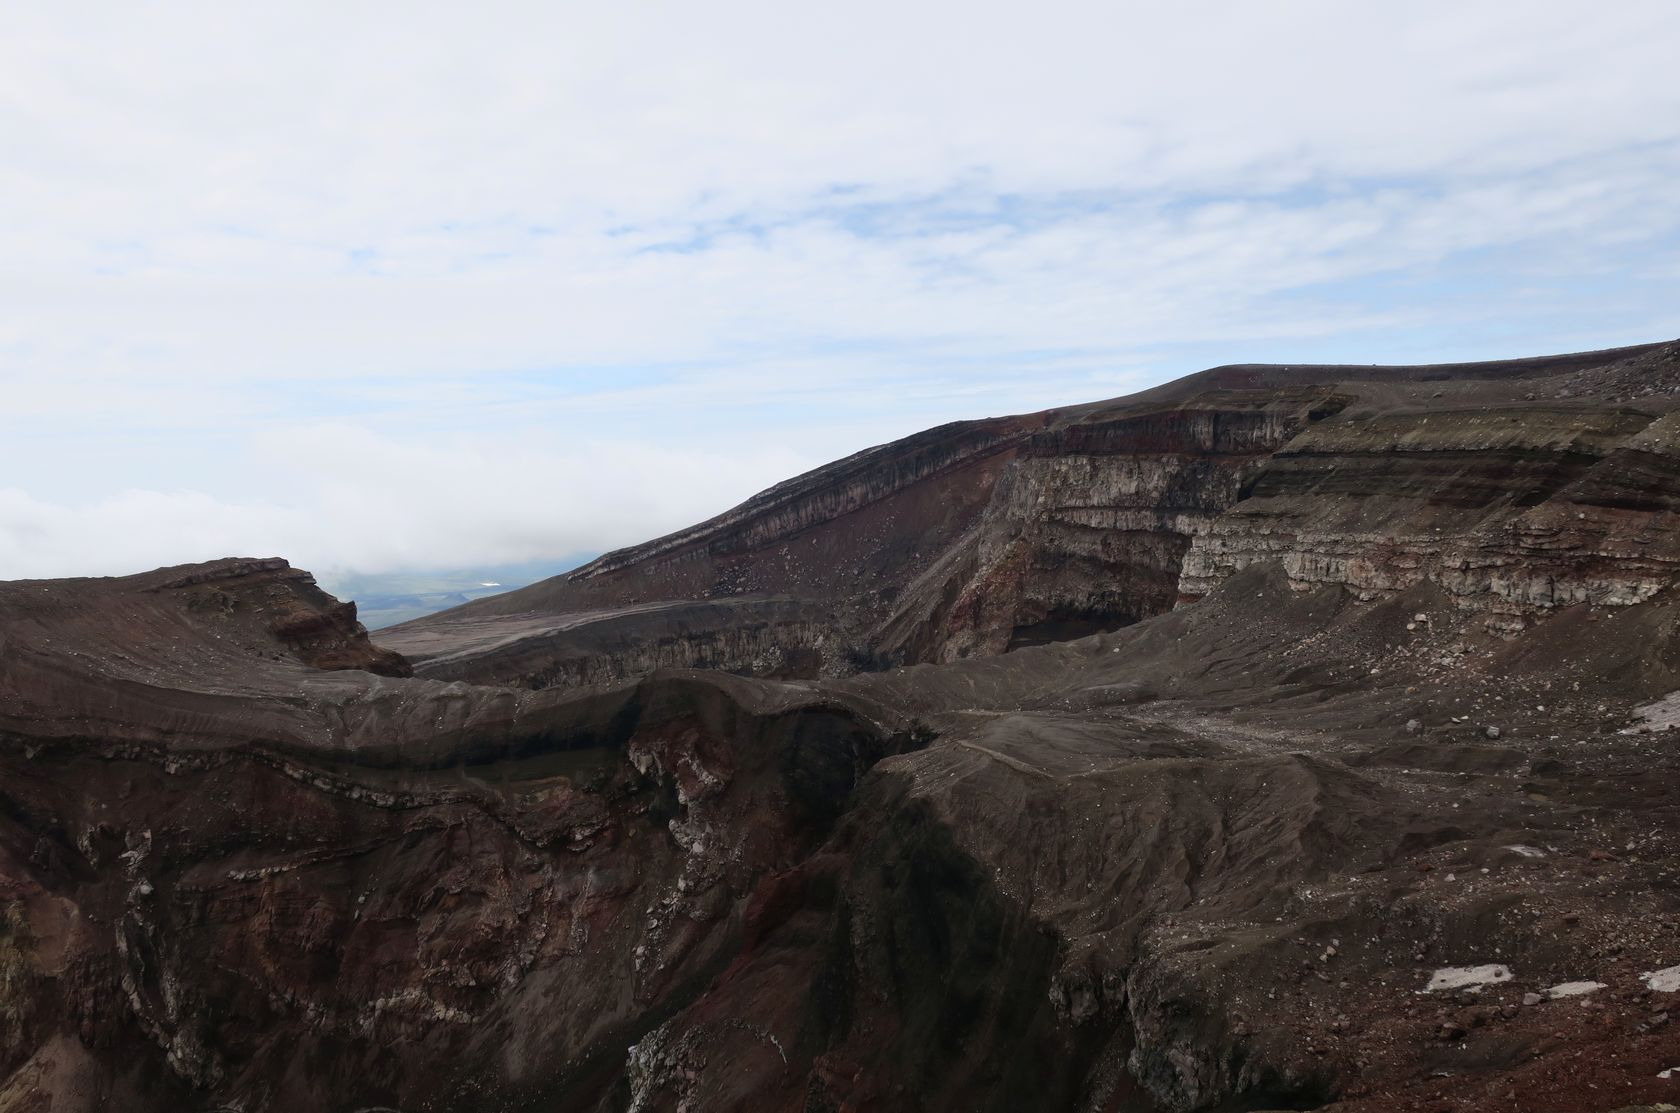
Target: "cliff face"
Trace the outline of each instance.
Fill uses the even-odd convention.
[[[519,641],[520,677],[534,685],[580,686],[632,677],[657,664],[697,665],[775,677],[833,676],[896,664],[952,660],[1111,630],[1200,597],[1234,572],[1258,562],[1280,561],[1297,589],[1335,583],[1368,594],[1392,593],[1428,580],[1507,631],[1534,614],[1575,601],[1628,603],[1650,595],[1679,556],[1669,508],[1676,451],[1672,418],[1680,345],[1656,345],[1597,354],[1439,368],[1223,367],[1129,399],[1023,417],[947,426],[861,454],[776,487],[707,524],[603,558],[567,576],[383,632],[423,675],[468,679],[509,674],[473,659]]]
[[[1678,564],[1680,348],[1658,347],[1486,368],[1223,368],[1135,399],[928,433],[784,484],[721,519],[530,590],[401,630],[420,675],[285,562],[236,560],[121,579],[0,583],[0,1112],[198,1109],[285,1111],[1101,1110],[1134,1113],[1323,1108],[1352,1113],[1490,1109],[1591,1113],[1668,1096],[1679,1055],[1680,879]],[[666,667],[693,665],[794,677],[776,681]]]
[[[787,867],[808,852],[885,743],[839,709],[754,713],[703,687],[693,692],[645,691],[631,697],[613,733],[583,737],[578,748],[498,761],[471,758],[452,771],[373,774],[324,759],[282,759],[256,748],[185,758],[165,752],[51,750],[4,761],[9,835],[3,861],[24,974],[6,986],[7,1003],[28,1021],[8,1031],[1,1062],[16,1090],[63,1102],[93,1091],[121,1109],[163,1108],[169,1092],[279,1109],[502,1108],[510,1092],[587,1093],[589,1055],[611,1048],[615,1060],[675,995],[682,1000],[729,955],[739,928],[731,920],[762,874]]]
[[[838,633],[833,610],[804,601],[749,597],[639,605],[613,610],[555,617],[540,615],[462,619],[426,637],[412,635],[403,642],[410,651],[432,652],[427,674],[475,682],[511,684],[533,689],[581,690],[632,681],[662,668],[707,668],[769,676],[807,676],[851,670],[847,643]]]
[[[1495,409],[1439,410],[1427,415],[1376,415],[1327,425],[1300,436],[1267,463],[1248,498],[1195,543],[1184,562],[1182,592],[1193,599],[1250,563],[1279,561],[1297,587],[1336,583],[1367,594],[1392,593],[1425,581],[1440,585],[1463,607],[1486,613],[1495,626],[1512,629],[1539,613],[1579,603],[1625,605],[1648,599],[1671,581],[1680,555],[1675,496],[1680,460],[1676,421],[1639,408],[1523,404]]]
[[[942,586],[943,613],[933,614],[898,649],[910,660],[949,660],[1117,628],[1171,608],[1179,592],[1179,573],[1190,545],[1233,503],[1269,454],[1309,424],[1335,412],[1343,402],[1328,392],[1283,391],[1265,397],[1202,395],[1193,403],[1090,419],[1030,437],[994,488],[961,577]]]
[[[1301,1108],[1339,1099],[1343,1111],[1439,1109],[1442,1092],[1492,1089],[1525,1107],[1587,1112],[1610,1079],[1628,1099],[1657,1097],[1680,1044],[1639,975],[1674,965],[1680,770],[1654,734],[1615,733],[1680,686],[1673,589],[1630,607],[1578,607],[1502,640],[1428,583],[1380,603],[1329,586],[1300,593],[1277,566],[1238,572],[1199,603],[1087,640],[813,686],[676,672],[584,697],[310,669],[284,656],[248,661],[228,626],[170,628],[59,652],[106,704],[106,720],[70,733],[47,714],[11,715],[0,747],[0,1109],[472,1110]],[[183,654],[214,686],[159,685],[185,702],[172,706],[115,680],[127,660]],[[1494,964],[1512,972],[1475,994],[1427,992],[1439,970]],[[1525,1008],[1522,996],[1581,979],[1610,986],[1584,1011],[1572,1000]],[[8,666],[2,702],[38,706],[51,695]],[[1593,1066],[1560,1082],[1558,1047]]]
[[[791,867],[820,843],[862,775],[882,756],[911,743],[847,704],[720,677],[651,681],[589,699],[387,677],[339,667],[359,644],[365,665],[402,664],[355,632],[321,650],[346,610],[280,561],[235,561],[123,580],[5,584],[0,620],[0,963],[0,1110],[140,1108],[217,1104],[266,1109],[502,1109],[511,1095],[595,1094],[619,1076],[623,1049],[739,947],[740,915],[761,876]],[[285,653],[305,630],[314,666]],[[614,1065],[598,1078],[590,1059],[606,1050]],[[77,624],[103,615],[97,638]]]

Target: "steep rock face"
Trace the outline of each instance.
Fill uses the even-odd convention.
[[[883,760],[826,842],[791,869],[762,877],[744,915],[740,948],[699,995],[638,1038],[625,1056],[621,1109],[1149,1109],[1302,1108],[1371,1097],[1373,1109],[1439,1108],[1440,1071],[1458,1088],[1512,1094],[1513,1107],[1592,1111],[1600,1074],[1565,1083],[1519,1070],[1558,1039],[1656,1094],[1655,1065],[1680,1047],[1637,996],[1637,972],[1667,960],[1677,942],[1658,928],[1680,896],[1660,865],[1675,835],[1652,817],[1680,814],[1680,777],[1629,735],[1580,741],[1633,704],[1680,682],[1670,601],[1602,611],[1600,630],[1534,628],[1508,646],[1436,595],[1363,603],[1337,587],[1296,593],[1280,570],[1246,570],[1196,606],[1079,643],[853,680],[833,690],[925,719],[938,736],[929,746]],[[1435,968],[1497,960],[1517,971],[1510,983],[1465,1005],[1423,992]],[[1519,1008],[1519,998],[1585,969],[1616,988],[1601,1010]],[[1490,715],[1505,728],[1500,746],[1475,742]],[[1453,1042],[1438,1033],[1455,1009],[1470,1018]],[[1581,671],[1559,676],[1557,646],[1568,644]],[[1443,674],[1433,664],[1448,645],[1462,656]],[[1403,631],[1420,608],[1432,617],[1422,631]],[[1591,850],[1633,841],[1626,858]],[[1429,723],[1422,736],[1405,731],[1404,715]]]
[[[1680,345],[1653,345],[1585,355],[1446,367],[1236,367],[1216,369],[1131,398],[1021,417],[947,426],[855,456],[774,488],[711,522],[604,558],[567,576],[383,632],[425,675],[463,680],[516,675],[531,685],[585,686],[634,676],[661,664],[690,664],[774,677],[833,676],[903,663],[946,661],[1117,628],[1199,596],[1253,562],[1281,560],[1300,589],[1333,582],[1367,593],[1392,593],[1424,580],[1440,584],[1503,629],[1570,600],[1633,602],[1662,582],[1677,552],[1665,500],[1674,468],[1672,409]],[[800,620],[760,619],[794,607]]]
[[[103,626],[116,641],[125,637],[124,624],[176,627],[175,639],[188,627],[222,627],[254,653],[280,651],[315,669],[360,669],[395,677],[413,674],[399,654],[372,644],[357,618],[354,602],[341,602],[320,589],[309,572],[293,568],[283,559],[234,559],[119,578],[60,581],[22,581],[0,584],[0,600],[14,636],[39,634],[49,646],[54,638],[69,641]]]
[[[722,515],[684,531],[606,555],[565,577],[568,583],[594,586],[597,581],[616,581],[615,586],[639,594],[647,590],[646,579],[685,581],[704,591],[722,585],[733,591],[769,590],[778,581],[775,567],[734,566],[728,558],[775,545],[813,526],[885,501],[936,475],[968,471],[971,465],[993,458],[1044,421],[1041,415],[943,426],[853,456],[773,487]],[[634,567],[637,581],[627,586],[617,574]],[[499,596],[487,609],[502,610]]]
[[[632,550],[612,554],[563,577],[380,632],[382,640],[413,662],[421,675],[460,680],[485,673],[470,660],[479,651],[504,655],[518,641],[521,672],[534,683],[568,684],[639,675],[651,664],[696,665],[771,677],[842,675],[879,662],[868,630],[891,614],[907,580],[957,547],[983,514],[993,487],[1028,431],[1042,423],[1037,417],[943,427],[865,453],[778,486],[718,519]],[[741,620],[746,615],[758,633],[744,638]]]
[[[763,505],[820,508],[757,550],[702,532],[600,575],[629,597],[642,559],[757,577],[752,594],[607,603],[561,612],[461,613],[405,633],[434,675],[407,678],[299,574],[274,561],[231,561],[116,580],[0,584],[0,1113],[104,1109],[545,1110],[1060,1110],[1171,1113],[1322,1107],[1352,1113],[1478,1108],[1586,1113],[1667,1096],[1680,1042],[1664,971],[1680,966],[1680,775],[1670,730],[1680,698],[1680,591],[1672,558],[1674,350],[1661,348],[1464,371],[1226,368],[1177,389],[1038,418],[943,462],[936,452],[834,519],[799,482]],[[651,668],[710,646],[727,667],[823,672],[859,648],[915,663],[840,679],[773,681]],[[1432,990],[1439,973],[1495,965],[1506,972],[1477,990]],[[1023,647],[1055,621],[1117,629]],[[1589,980],[1605,990],[1553,1002],[1549,987]],[[833,597],[764,593],[790,576]],[[817,581],[822,546],[858,537]],[[900,516],[927,506],[935,545]],[[872,560],[892,574],[862,591]],[[788,645],[820,657],[789,666]]]
[[[467,617],[403,641],[406,648],[424,654],[435,647],[435,655],[426,658],[427,674],[474,682],[513,684],[533,689],[598,688],[633,680],[663,668],[709,668],[775,678],[850,671],[849,645],[832,610],[813,603],[786,599],[749,598],[647,605],[571,616]]]
[[[1238,496],[1244,476],[1297,429],[1336,410],[1343,403],[1330,391],[1292,388],[1274,392],[1200,393],[1188,401],[1099,407],[946,427],[855,457],[773,489],[729,514],[654,543],[607,556],[565,577],[381,632],[427,675],[459,679],[511,674],[474,658],[492,654],[506,662],[517,640],[521,674],[533,684],[581,684],[636,675],[650,664],[693,664],[775,676],[839,675],[896,661],[943,660],[1123,625],[1172,606],[1187,540]],[[755,638],[740,640],[744,615],[785,612],[790,604],[802,608],[802,622],[760,622]],[[682,623],[653,631],[650,615]],[[714,604],[728,598],[739,608],[726,613]]]
[[[741,914],[760,877],[793,866],[821,840],[872,763],[909,742],[845,701],[719,677],[667,678],[581,699],[306,668],[281,652],[266,610],[196,606],[167,595],[213,582],[234,598],[251,589],[266,600],[273,565],[230,563],[188,573],[103,583],[11,584],[37,603],[0,612],[0,706],[0,1014],[11,1019],[0,1045],[0,1109],[305,1108],[497,1109],[559,1093],[570,1109],[609,1099],[626,1044],[699,990],[737,944]],[[69,642],[75,613],[113,610],[121,620],[101,638]]]
[[[498,1108],[505,1093],[560,1084],[553,1067],[583,1063],[600,1045],[611,1049],[715,963],[732,935],[731,914],[761,873],[790,865],[843,802],[852,780],[882,751],[880,740],[834,712],[737,725],[725,742],[698,716],[638,722],[622,749],[562,752],[523,762],[464,766],[460,774],[387,780],[311,766],[300,772],[233,755],[204,764],[99,755],[7,760],[5,802],[16,826],[51,834],[29,852],[56,875],[54,885],[22,893],[29,932],[63,958],[38,962],[18,1001],[31,1013],[27,1036],[64,1033],[105,1054],[163,1056],[164,1074],[198,1092],[263,1108]],[[472,1048],[500,1031],[494,1075]]]
[[[533,613],[569,614],[614,609],[661,601],[774,596],[828,602],[857,594],[870,606],[881,586],[897,581],[905,565],[938,552],[969,528],[984,508],[992,485],[1022,440],[1045,423],[1046,415],[948,424],[868,450],[772,487],[723,515],[654,541],[608,554],[564,576],[471,603],[446,614],[477,617]],[[417,621],[397,629],[431,626]]]
[[[903,655],[913,660],[948,660],[1112,629],[1170,609],[1179,594],[1179,572],[1192,539],[1205,533],[1220,513],[1237,501],[1244,485],[1269,454],[1307,425],[1341,408],[1342,400],[1323,392],[1282,391],[1270,396],[1200,397],[1195,403],[1080,422],[1032,437],[998,483],[979,528],[965,582],[944,587],[956,596],[941,620],[921,624]]]
[[[1255,561],[1279,561],[1299,589],[1331,582],[1369,595],[1391,594],[1425,581],[1440,585],[1464,608],[1484,613],[1495,628],[1514,629],[1535,614],[1579,603],[1626,605],[1647,599],[1670,583],[1680,558],[1680,523],[1674,504],[1675,479],[1680,478],[1680,426],[1656,407],[1575,399],[1579,384],[1543,383],[1554,401],[1521,400],[1470,407],[1442,404],[1421,413],[1353,412],[1304,432],[1267,461],[1246,497],[1192,545],[1184,561],[1181,594],[1191,600]],[[1651,369],[1654,376],[1680,374],[1680,354],[1671,349]]]

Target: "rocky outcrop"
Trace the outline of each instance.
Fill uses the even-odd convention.
[[[0,1109],[159,1108],[176,1102],[265,1109],[503,1109],[510,1095],[564,1093],[582,1109],[595,1055],[610,1053],[609,1090],[625,1045],[699,990],[738,945],[739,918],[759,879],[803,860],[826,834],[864,773],[882,756],[915,742],[844,701],[701,675],[655,680],[582,701],[339,670],[323,675],[277,653],[251,656],[253,644],[286,644],[262,610],[197,606],[166,594],[283,570],[252,563],[90,587],[91,602],[126,613],[115,638],[43,648],[31,617],[7,609],[0,779],[0,1008],[8,1017]],[[98,722],[32,712],[73,686],[103,707]],[[143,688],[122,674],[152,655],[180,657],[189,668]],[[17,585],[34,595],[74,597],[90,584]],[[20,652],[37,658],[34,667],[10,668]]]
[[[1680,594],[1675,565],[1677,350],[1654,348],[1458,369],[1225,368],[1135,399],[928,433],[779,487],[735,513],[558,583],[401,630],[419,666],[369,642],[352,613],[280,561],[226,561],[121,579],[0,583],[0,1110],[640,1110],[1106,1110],[1123,1113],[1322,1108],[1351,1113],[1487,1108],[1585,1113],[1664,1097],[1680,1043],[1669,1015],[1680,957],[1680,773],[1666,727],[1680,690]]]
[[[1279,561],[1299,589],[1332,582],[1370,596],[1395,593],[1425,581],[1441,586],[1463,607],[1485,613],[1496,627],[1511,629],[1536,614],[1576,604],[1626,605],[1647,599],[1670,584],[1680,563],[1680,524],[1672,496],[1680,473],[1680,425],[1643,407],[1525,402],[1463,409],[1443,406],[1424,413],[1366,414],[1323,424],[1298,437],[1266,462],[1247,498],[1194,543],[1184,560],[1181,595],[1192,600],[1249,563]]]
[[[1283,390],[1267,396],[1203,396],[1190,403],[1095,417],[1032,437],[996,485],[973,542],[973,558],[939,594],[954,599],[936,615],[906,630],[906,646],[882,638],[883,648],[912,660],[948,660],[1113,629],[1171,608],[1179,593],[1179,575],[1187,549],[1239,495],[1270,454],[1309,424],[1337,411],[1344,401],[1329,392]]]
[[[115,624],[110,635],[121,641],[125,625],[173,624],[225,628],[229,636],[245,639],[253,649],[259,639],[265,650],[279,649],[316,670],[359,669],[390,676],[413,675],[406,661],[399,654],[371,643],[366,630],[357,620],[355,603],[339,601],[320,589],[311,573],[293,568],[282,558],[232,559],[120,578],[65,581],[22,581],[0,585],[0,603],[15,620],[27,617],[41,632],[71,639],[100,624]]]
[[[947,426],[858,455],[779,486],[708,523],[604,558],[566,576],[384,632],[424,675],[465,679],[499,675],[500,665],[475,665],[474,656],[518,639],[529,683],[580,686],[630,677],[662,664],[694,664],[771,677],[833,676],[905,663],[952,660],[1115,629],[1198,597],[1250,563],[1281,561],[1299,589],[1330,582],[1372,595],[1435,582],[1501,630],[1571,601],[1632,602],[1665,582],[1679,553],[1664,500],[1673,477],[1673,408],[1680,345],[1655,345],[1596,354],[1437,368],[1237,367],[1215,369],[1133,398],[1016,418]],[[791,607],[809,616],[794,623],[740,618]],[[651,612],[685,616],[681,630],[648,622]]]
[[[798,600],[746,598],[648,605],[556,618],[540,615],[513,618],[466,616],[428,627],[423,636],[405,639],[404,645],[423,654],[435,646],[434,655],[425,658],[428,674],[475,682],[513,684],[534,689],[587,689],[625,683],[664,668],[707,668],[773,678],[808,676],[854,671],[853,649],[843,634],[841,624],[830,609]]]

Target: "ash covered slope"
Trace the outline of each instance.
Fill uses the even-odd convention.
[[[1458,548],[1448,558],[1480,563],[1511,529],[1546,528],[1547,511],[1512,513],[1507,491],[1558,508],[1574,497],[1564,488],[1609,455],[1644,467],[1632,442],[1672,405],[1673,344],[1576,355],[1433,367],[1236,366],[1213,369],[1133,397],[1034,415],[946,426],[862,453],[777,486],[710,522],[600,559],[570,574],[382,632],[424,675],[572,688],[623,681],[662,666],[703,666],[773,676],[839,675],[896,663],[950,660],[1111,629],[1168,610],[1251,560],[1287,556],[1298,579],[1352,558],[1393,531],[1358,508],[1375,500]],[[1355,567],[1345,575],[1398,585],[1414,573],[1439,579],[1449,574],[1397,551],[1385,572]],[[1597,517],[1570,537],[1592,545],[1596,527],[1614,547],[1616,522]],[[1491,572],[1488,584],[1461,577],[1460,596],[1515,589]],[[1541,599],[1473,602],[1515,615]],[[1649,438],[1666,445],[1672,436],[1658,426]],[[1345,515],[1337,521],[1323,511],[1333,502]],[[1299,541],[1315,551],[1284,554]]]
[[[593,697],[534,693],[249,662],[246,642],[221,623],[35,650],[105,689],[108,718],[72,734],[51,717],[13,715],[0,747],[0,1110],[712,1110],[1205,1110],[1320,1107],[1351,1113],[1454,1109],[1596,1113],[1668,1095],[1680,1031],[1666,1021],[1680,963],[1680,767],[1666,723],[1680,697],[1680,602],[1672,585],[1638,604],[1570,606],[1508,637],[1427,582],[1379,602],[1330,584],[1298,592],[1273,562],[1235,573],[1195,604],[1092,639],[839,681],[780,683],[678,671]],[[187,660],[164,692],[211,672],[216,696],[148,742],[118,731],[129,659]],[[331,730],[346,705],[374,699],[401,745],[371,749]],[[527,699],[518,737],[475,705]],[[4,702],[20,703],[7,623]],[[1487,984],[1430,991],[1468,970]],[[1582,997],[1547,997],[1570,983],[1601,983]],[[296,715],[323,727],[299,744]]]
[[[1484,1110],[1596,1113],[1671,1096],[1680,1032],[1667,1018],[1680,984],[1680,773],[1671,723],[1680,722],[1678,349],[1657,346],[1554,363],[1354,381],[1354,371],[1219,370],[1203,388],[1069,411],[1023,436],[950,551],[973,556],[914,569],[901,596],[951,600],[933,622],[891,601],[878,625],[933,662],[851,677],[787,681],[661,669],[632,684],[530,690],[529,657],[481,652],[482,683],[401,675],[405,663],[368,645],[348,612],[280,562],[233,561],[118,580],[0,584],[0,1113],[108,1109],[370,1110],[1107,1110],[1144,1113],[1328,1107],[1342,1113]],[[1095,598],[1130,567],[1120,598],[1153,600],[1120,630],[986,657],[1023,634],[1019,600],[1055,590]],[[742,607],[825,607],[826,600],[722,596],[702,621],[721,634],[769,620]],[[596,602],[600,612],[682,631],[692,601]],[[1222,509],[1180,507],[1219,468],[1238,476]],[[648,664],[596,630],[625,672]]]
[[[119,578],[0,582],[0,648],[5,666],[0,694],[0,731],[35,742],[160,747],[175,753],[227,750],[249,744],[288,754],[333,754],[376,763],[396,754],[411,762],[429,750],[445,761],[470,739],[480,746],[497,737],[510,747],[542,734],[559,693],[540,695],[405,679],[413,672],[400,655],[372,644],[355,616],[355,608],[320,591],[311,575],[278,559],[231,559]]]

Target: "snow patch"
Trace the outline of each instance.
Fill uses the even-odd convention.
[[[1670,993],[1680,991],[1680,964],[1650,972],[1641,975],[1649,989],[1655,992]]]
[[[1439,968],[1434,972],[1424,992],[1474,988],[1508,981],[1513,977],[1509,967],[1502,964],[1485,964],[1472,966]]]
[[[1638,722],[1638,726],[1624,729],[1621,733],[1633,733],[1642,728],[1646,730],[1661,730],[1680,725],[1680,689],[1657,700],[1634,709],[1632,714]]]

